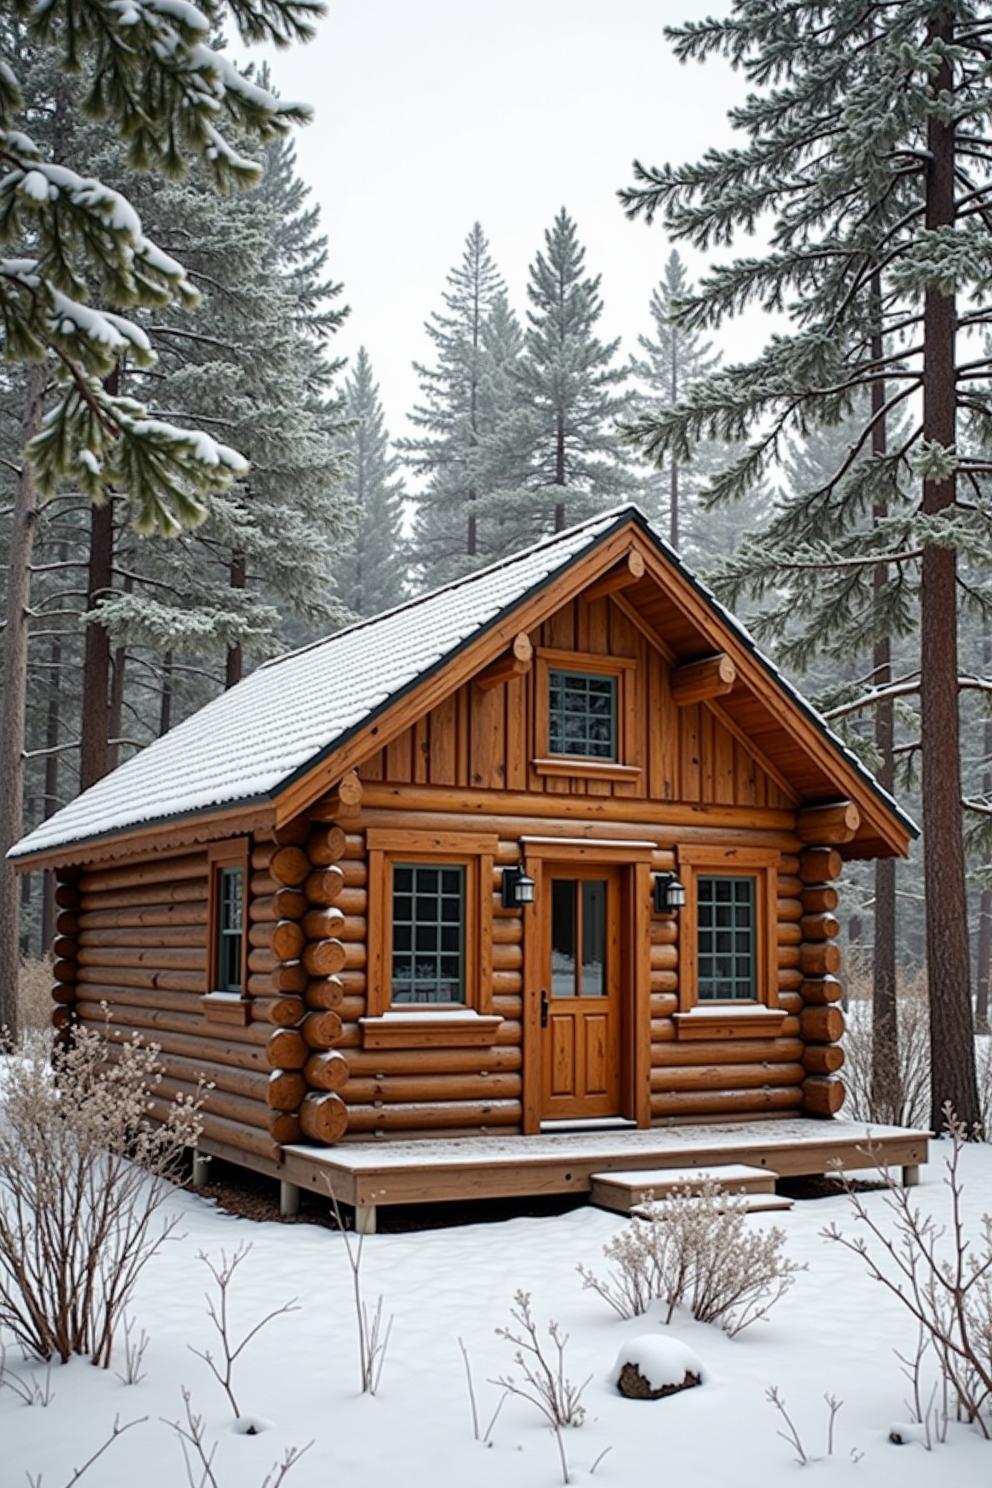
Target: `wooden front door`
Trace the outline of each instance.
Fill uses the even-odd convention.
[[[576,1119],[614,1116],[620,1114],[621,1085],[620,1072],[620,870],[606,866],[548,865],[543,890],[545,938],[542,989],[543,1094],[542,1111],[543,1119]]]

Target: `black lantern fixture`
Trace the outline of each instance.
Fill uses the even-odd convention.
[[[654,910],[658,913],[675,913],[686,904],[686,888],[674,873],[659,873],[654,876]]]
[[[501,891],[502,908],[509,909],[522,907],[534,903],[536,888],[535,881],[527,874],[522,865],[503,868]]]

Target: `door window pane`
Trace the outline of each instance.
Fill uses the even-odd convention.
[[[607,883],[601,880],[553,879],[552,884],[552,922],[551,989],[552,997],[603,996],[607,993],[606,970],[606,939]],[[581,960],[577,967],[578,949],[581,945]]]
[[[574,880],[554,879],[552,883],[552,914],[551,991],[553,997],[574,997],[576,993],[576,885]]]
[[[697,879],[697,928],[698,942],[697,993],[700,1000],[756,1000],[756,949],[755,878],[743,876],[702,876]]]
[[[581,992],[583,996],[602,996],[606,994],[606,882],[597,880],[581,880],[582,908],[582,951]]]
[[[607,760],[616,760],[616,726],[617,678],[612,676],[553,670],[549,674],[549,749],[552,754],[576,755]]]
[[[397,1004],[465,1003],[464,956],[465,894],[465,870],[462,866],[396,865],[393,871],[393,914],[392,1003]]]

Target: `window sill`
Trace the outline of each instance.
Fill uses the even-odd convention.
[[[723,1005],[705,1008],[698,1005],[690,1011],[673,1014],[677,1040],[710,1039],[724,1039],[731,1040],[774,1037],[780,1033],[786,1016],[784,1009],[749,1004],[734,1007]]]
[[[239,993],[215,991],[203,995],[200,999],[201,1007],[206,1018],[211,1021],[241,1026],[248,1025],[251,1000]]]
[[[546,758],[536,758],[530,761],[536,773],[541,776],[584,778],[623,782],[637,782],[642,773],[640,766],[626,765],[615,761],[587,759],[567,756]]]
[[[360,1018],[363,1047],[371,1049],[439,1047],[490,1047],[494,1044],[497,1031],[503,1020],[500,1016],[479,1014],[469,1010],[435,1012],[417,1010],[409,1012],[394,1011],[375,1017]]]

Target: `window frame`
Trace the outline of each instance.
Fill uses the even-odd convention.
[[[679,950],[679,1010],[675,1019],[689,1015],[698,1023],[707,1015],[716,1019],[733,1017],[734,1010],[747,1009],[781,1015],[778,998],[777,914],[777,876],[780,854],[775,848],[700,846],[678,846],[677,861],[679,876],[686,889],[686,904],[679,914],[678,946]],[[753,999],[699,999],[698,990],[698,878],[725,877],[752,877],[755,885],[755,995]]]
[[[534,671],[534,756],[531,763],[537,776],[582,777],[609,781],[637,783],[641,774],[635,707],[636,658],[541,647],[536,649]],[[586,677],[609,677],[615,682],[615,759],[582,754],[550,753],[550,673],[567,672]]]
[[[250,838],[243,837],[210,844],[207,848],[208,868],[208,930],[204,980],[205,990],[201,1003],[205,1015],[212,1020],[246,1023],[250,995],[248,991],[250,941]],[[219,985],[222,895],[223,874],[231,869],[242,873],[242,920],[240,958],[241,982],[240,989],[223,989]]]
[[[454,1010],[465,1007],[468,989],[470,870],[464,862],[404,862],[397,858],[391,862],[389,876],[389,974],[392,1009],[411,1007],[420,1009],[443,1008]],[[410,898],[414,902],[422,891],[418,886],[417,875],[424,870],[437,874],[456,873],[459,881],[458,896],[460,903],[459,934],[457,951],[460,997],[456,999],[419,999],[415,997],[398,1001],[393,991],[397,951],[395,943],[397,886],[396,873],[408,870],[411,874]],[[456,954],[446,950],[439,943],[434,953],[436,964],[435,986],[452,979],[443,977],[440,972],[440,961],[443,956]],[[415,991],[418,979],[414,969],[418,954],[413,933],[408,954],[411,960],[411,991]],[[443,884],[439,883],[433,893],[437,900],[439,916],[444,895]],[[411,933],[418,925],[416,910],[412,907],[410,923]],[[437,931],[443,930],[445,922],[442,916],[432,922]]]
[[[620,752],[620,687],[618,677],[613,673],[582,671],[571,668],[548,666],[548,706],[549,756],[553,758],[573,757],[606,763],[618,763]],[[567,704],[570,679],[582,684],[584,699],[582,715],[585,748],[554,748],[551,739],[555,717],[553,695],[557,680],[561,678],[562,700],[566,703],[561,721],[566,722],[569,711]],[[593,684],[608,684],[609,710],[608,752],[598,752],[591,746],[595,743],[590,734],[590,725],[594,717],[590,706]]]
[[[753,873],[718,873],[706,871],[695,874],[696,902],[696,951],[697,957],[696,990],[698,1004],[709,1006],[722,1003],[744,1005],[756,1002],[759,977],[759,897],[757,880]],[[727,902],[732,911],[731,924],[722,928],[716,921],[706,929],[717,936],[723,928],[736,937],[740,927],[735,915],[738,908],[745,903],[748,913],[747,933],[750,941],[748,955],[747,994],[724,997],[704,995],[702,988],[704,980],[699,969],[699,959],[702,955],[701,946],[700,886],[704,882],[715,884],[747,884],[750,891],[744,900],[732,893]],[[737,976],[736,963],[740,954],[734,945],[728,954],[734,958],[735,969],[730,978],[721,978],[715,975],[705,980],[715,984],[722,980],[729,980],[733,986],[743,980]],[[708,954],[714,958],[721,954],[715,945]],[[711,901],[713,908],[719,908],[720,900],[715,895]]]
[[[366,835],[369,889],[366,994],[365,1041],[368,1046],[369,1024],[388,1019],[395,1024],[435,1021],[449,1026],[463,1013],[466,1024],[486,1020],[496,1025],[502,1020],[492,1014],[492,928],[494,889],[494,867],[498,841],[497,834],[449,832],[436,833],[369,828]],[[393,932],[392,913],[394,868],[421,865],[464,869],[463,970],[464,1001],[440,1003],[394,1002],[392,996]]]

